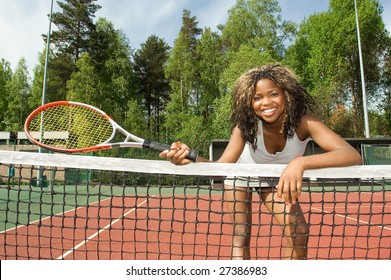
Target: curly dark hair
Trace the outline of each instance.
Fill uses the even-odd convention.
[[[292,138],[296,129],[300,123],[301,117],[311,110],[315,103],[311,96],[307,92],[305,88],[300,84],[291,70],[279,64],[272,64],[252,69],[240,76],[236,82],[233,94],[233,112],[231,116],[232,125],[232,129],[237,126],[240,130],[243,138],[246,142],[250,143],[255,150],[257,146],[257,136],[259,118],[255,113],[252,107],[256,85],[259,80],[267,78],[271,80],[284,90],[287,103],[285,110],[286,115],[281,129],[281,133],[287,139]]]

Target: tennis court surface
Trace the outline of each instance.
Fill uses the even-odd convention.
[[[259,165],[200,163],[183,166],[175,166],[169,162],[86,156],[0,151],[0,259],[24,259],[131,260],[189,260],[230,260],[233,234],[233,225],[226,210],[221,181],[225,176],[258,177],[264,178],[279,177],[284,165]],[[386,260],[391,259],[391,165],[370,166],[362,166],[323,169],[306,171],[305,176],[304,193],[299,200],[309,227],[307,259],[381,259]],[[253,259],[282,259],[282,247],[286,246],[281,229],[260,201],[257,192],[249,188],[253,192],[250,252]]]

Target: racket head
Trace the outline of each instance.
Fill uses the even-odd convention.
[[[67,101],[56,101],[44,105],[36,109],[27,117],[24,128],[26,134],[31,142],[48,150],[69,153],[80,153],[110,148],[109,142],[113,139],[116,129],[116,123],[105,113],[101,110],[93,106],[77,102]]]

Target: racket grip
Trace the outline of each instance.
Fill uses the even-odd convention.
[[[161,152],[165,150],[169,150],[171,149],[171,145],[154,141],[149,140],[145,140],[143,144],[143,148],[151,149],[157,151]],[[194,162],[196,162],[196,160],[198,156],[198,151],[196,150],[190,150],[188,155],[186,158]]]

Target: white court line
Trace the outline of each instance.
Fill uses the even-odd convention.
[[[68,255],[75,251],[79,248],[84,245],[89,241],[96,237],[97,236],[102,232],[105,230],[106,230],[117,222],[121,220],[121,218],[125,217],[129,214],[136,210],[136,207],[135,207],[131,209],[122,216],[118,218],[112,222],[106,225],[106,226],[90,236],[68,251],[57,258],[58,260],[62,260],[63,259]],[[147,202],[150,198],[148,198],[136,206],[138,207],[142,205]],[[155,195],[151,196],[154,197]]]
[[[329,211],[322,209],[324,210],[315,207],[311,207],[311,209],[322,213],[323,212],[330,214],[333,214],[335,216],[350,220],[351,220],[364,224],[373,225],[369,222],[353,218],[346,215],[336,214],[333,212]],[[383,229],[390,230],[391,232],[391,228],[389,227],[377,225],[374,227],[377,227]]]
[[[351,220],[364,224],[373,225],[366,221],[356,219],[348,216],[346,215],[336,214],[330,211],[320,209],[315,207],[311,207],[311,209],[312,209],[319,212],[325,212],[331,214],[335,214],[333,215],[343,218],[347,218],[345,219]],[[382,229],[390,230],[391,232],[391,228],[389,227],[377,225],[378,226],[374,226]],[[381,195],[383,194],[373,193],[368,193],[368,195]],[[366,192],[362,192],[362,194],[367,194]],[[387,196],[388,196],[388,193],[384,194]]]
[[[31,222],[26,225],[23,225],[23,224],[16,227],[10,228],[0,232],[0,234],[1,234],[14,230],[18,229],[22,227],[27,227],[31,225],[35,224],[39,222],[45,221],[45,220],[59,216],[65,216],[63,215],[73,211],[75,212],[79,209],[84,208],[86,208],[103,201],[110,199],[111,198],[107,198],[107,199],[95,202],[87,205],[88,206],[80,206],[77,208],[72,209],[52,215],[48,215],[44,218],[36,220]]]

